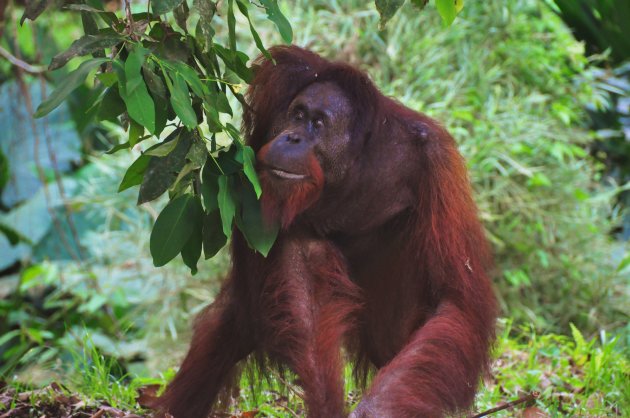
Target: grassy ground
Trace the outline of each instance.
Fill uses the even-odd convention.
[[[574,327],[572,337],[552,334],[538,335],[529,330],[516,330],[517,338],[509,337],[515,331],[505,322],[495,350],[498,355],[494,363],[492,373],[483,383],[474,408],[476,414],[509,402],[530,399],[509,409],[496,412],[493,416],[517,416],[537,413],[541,416],[587,416],[591,417],[628,416],[630,409],[630,362],[616,347],[617,343],[603,334],[599,338],[588,341]],[[43,415],[59,417],[98,416],[93,414],[108,414],[114,418],[134,415],[147,416],[149,412],[140,407],[145,392],[155,390],[162,380],[112,379],[111,364],[101,358],[94,349],[77,357],[76,370],[80,372],[67,382],[59,382],[41,390],[29,391],[25,386],[7,385],[0,395],[0,417],[39,417]],[[289,379],[274,375],[265,380],[256,376],[251,380],[245,373],[241,380],[240,391],[233,394],[228,414],[217,414],[216,416],[293,418],[305,415],[299,387]],[[361,390],[350,383],[351,368],[347,367],[347,406],[352,409],[360,399]]]

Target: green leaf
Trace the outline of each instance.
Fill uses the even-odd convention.
[[[89,14],[93,16],[98,15],[102,19],[105,24],[111,28],[117,26],[120,22],[115,13],[106,11],[95,7],[92,7],[97,3],[91,0],[92,6],[88,5],[84,4],[68,4],[63,7],[64,9],[81,12],[82,15]],[[88,34],[95,34],[93,33],[85,32]],[[101,6],[102,2],[98,5]]]
[[[194,94],[201,98],[205,98],[207,90],[199,78],[197,72],[193,68],[182,62],[176,61],[172,61],[167,63],[174,68],[175,72],[176,72],[183,77],[186,82],[190,87]]]
[[[158,15],[166,14],[171,11],[177,7],[181,4],[183,0],[152,0],[151,4],[152,8],[153,14]]]
[[[195,227],[192,232],[181,251],[181,255],[184,262],[191,270],[191,274],[194,275],[197,273],[197,263],[201,255],[202,247],[204,214],[199,197],[193,197],[191,205],[193,206],[193,210],[191,210],[191,214]]]
[[[243,169],[246,176],[254,188],[255,192],[257,198],[260,198],[262,192],[261,188],[255,169],[255,165],[256,157],[254,152],[252,148],[248,146],[242,146],[243,160]]]
[[[227,175],[236,173],[243,170],[243,157],[239,150],[238,145],[232,144],[229,149],[226,150],[219,153],[217,157],[211,156],[207,162],[208,170],[217,175]]]
[[[68,10],[85,12],[92,13],[108,13],[101,9],[96,8],[86,4],[68,4],[64,6],[64,9]]]
[[[226,131],[234,141],[233,143],[237,148],[238,149],[237,160],[242,163],[243,159],[242,160],[241,145],[241,139],[239,130],[233,125],[231,123],[227,123],[226,126]]]
[[[201,186],[201,192],[206,213],[210,213],[218,208],[218,192],[219,194],[218,179],[220,177],[211,171],[210,166],[214,162],[207,160],[202,171]]]
[[[218,44],[213,44],[213,49],[223,61],[227,67],[243,80],[247,83],[250,83],[253,77],[253,72],[246,64],[249,59],[247,55],[239,51],[234,52]]]
[[[232,232],[232,224],[236,211],[236,202],[233,193],[233,178],[230,176],[221,175],[218,180],[219,189],[218,198],[218,204],[221,216],[223,233],[229,238]]]
[[[186,1],[182,1],[180,5],[173,10],[173,14],[175,18],[177,25],[186,33],[188,32],[187,25],[187,20],[189,16],[189,9],[188,5]]]
[[[411,4],[421,10],[424,9],[427,4],[428,4],[429,0],[411,0]]]
[[[400,7],[404,4],[404,0],[375,0],[375,5],[380,15],[380,21],[379,25],[382,30],[388,21],[393,17]]]
[[[528,185],[532,187],[548,187],[552,185],[552,183],[550,179],[543,173],[537,172],[532,175],[528,180]]]
[[[133,186],[138,185],[142,183],[145,172],[149,164],[151,157],[144,155],[140,155],[131,165],[127,170],[119,187],[117,192],[121,192]]]
[[[52,60],[48,68],[49,72],[62,67],[71,59],[78,56],[82,56],[106,49],[114,46],[123,41],[123,39],[120,35],[106,33],[108,34],[86,35],[73,42],[67,50],[55,56]]]
[[[11,246],[14,246],[21,242],[31,245],[34,245],[29,239],[16,230],[12,228],[4,223],[0,222],[0,232],[6,237],[9,242]]]
[[[457,14],[463,7],[463,0],[436,0],[436,7],[442,19],[445,26],[451,25],[455,18]]]
[[[88,301],[82,304],[79,309],[79,312],[86,313],[93,313],[100,309],[104,305],[107,303],[108,299],[104,295],[98,294],[93,294]]]
[[[145,78],[146,83],[151,93],[157,96],[165,98],[167,97],[167,90],[162,78],[149,67],[148,63],[144,63],[146,64],[142,68],[143,74]]]
[[[576,344],[576,349],[579,350],[584,349],[587,345],[587,344],[582,334],[579,330],[573,323],[569,323],[569,324],[571,331],[572,336]]]
[[[94,58],[84,62],[75,70],[62,79],[62,80],[55,90],[51,94],[48,99],[41,103],[34,115],[35,118],[39,118],[45,116],[61,104],[69,94],[84,83],[86,78],[91,71],[103,63],[110,61],[108,58]]]
[[[216,108],[212,107],[208,107],[204,107],[206,118],[206,122],[208,126],[208,131],[214,133],[222,132],[224,128],[221,122],[220,123],[220,118]]]
[[[127,111],[130,117],[143,126],[151,133],[155,133],[156,129],[155,122],[155,105],[147,90],[147,86],[142,75],[141,70],[149,51],[141,47],[136,47],[129,55],[125,63],[125,76],[126,80],[124,89],[121,89],[121,95],[127,106]]]
[[[118,82],[118,78],[116,73],[114,72],[107,72],[103,73],[96,74],[96,78],[106,87],[111,87]]]
[[[273,245],[277,237],[279,230],[279,224],[268,225],[264,222],[261,207],[261,203],[258,199],[257,194],[251,186],[245,184],[240,195],[242,208],[240,217],[237,218],[237,225],[244,235],[250,247],[259,252],[266,257]]]
[[[171,153],[175,149],[178,144],[181,137],[181,130],[180,133],[174,139],[166,141],[166,140],[160,143],[155,147],[153,147],[145,152],[146,155],[154,156],[159,157],[164,157]]]
[[[236,45],[235,22],[235,17],[233,7],[234,0],[228,0],[227,20],[228,26],[228,41],[231,52],[236,52]]]
[[[24,12],[20,20],[20,25],[24,25],[23,24],[26,18],[27,18],[33,21],[43,12],[51,1],[52,0],[32,0],[27,2],[26,3],[26,7]]]
[[[228,99],[226,95],[223,91],[219,91],[218,93],[217,91],[216,102],[216,107],[217,111],[233,116],[233,113]]]
[[[153,260],[154,266],[159,267],[166,264],[181,252],[193,232],[195,228],[200,228],[197,223],[198,217],[198,212],[196,201],[190,194],[185,194],[176,198],[168,203],[157,218],[151,233],[150,242],[150,250]]]
[[[204,50],[210,47],[213,38],[215,34],[214,28],[213,28],[211,23],[216,11],[216,5],[214,2],[205,0],[194,0],[193,5],[198,11],[200,17],[197,24],[196,31],[196,39],[202,43]]]
[[[185,158],[192,163],[196,169],[201,168],[205,163],[207,159],[208,155],[208,151],[204,142],[204,141],[198,138],[195,138]]]
[[[182,137],[173,151],[164,157],[158,157],[152,156],[146,171],[139,191],[138,204],[146,203],[155,199],[160,196],[170,188],[177,178],[177,174],[181,171],[186,162],[186,157],[192,141],[191,133],[179,128],[169,135],[165,141],[174,141],[181,132]]]
[[[97,115],[99,120],[114,120],[125,111],[126,107],[124,102],[120,96],[119,91],[117,86],[107,88],[104,94],[99,107]]]
[[[106,154],[110,155],[115,153],[123,149],[129,149],[130,147],[129,141],[122,143],[116,145],[106,152]]]
[[[179,73],[173,71],[166,75],[165,77],[168,88],[171,94],[170,102],[175,112],[185,126],[189,129],[193,129],[198,125],[197,121],[197,117],[191,103],[191,101],[187,84],[185,80]]]
[[[16,329],[11,331],[7,332],[0,336],[0,346],[3,346],[14,338],[19,337],[23,334],[21,329]],[[5,358],[4,356],[3,359]]]
[[[627,268],[629,265],[630,267],[630,255],[629,255],[623,259],[618,266],[616,270],[618,272],[620,272]]]
[[[285,43],[291,44],[293,39],[293,34],[291,26],[288,20],[282,13],[279,8],[277,0],[261,0],[260,3],[265,7],[267,14],[268,19],[272,21],[277,27],[279,32]]]
[[[197,168],[191,163],[186,163],[177,176],[171,189],[172,189],[174,194],[177,194],[179,190],[184,190],[192,181],[192,177],[191,173]]]
[[[137,123],[133,120],[130,120],[128,140],[129,146],[132,147],[142,140],[143,135],[145,130],[143,126]]]
[[[219,210],[215,210],[203,216],[203,250],[205,259],[211,258],[218,253],[219,250],[224,247],[227,241],[227,238],[223,232],[222,227],[222,219]]]
[[[20,291],[24,292],[37,286],[48,285],[52,284],[54,279],[51,280],[52,273],[54,273],[53,269],[49,269],[40,264],[36,264],[32,266],[25,269],[21,276]]]
[[[0,147],[0,195],[2,190],[9,181],[10,175],[9,163],[8,159]]]
[[[170,108],[170,105],[167,96],[167,90],[162,78],[158,75],[145,63],[142,69],[145,81],[155,105],[155,135],[159,135],[165,128],[167,121],[167,113]]]
[[[237,5],[242,14],[246,17],[249,23],[250,31],[257,47],[263,54],[263,55],[269,59],[272,59],[271,55],[264,46],[261,39],[259,35],[255,29],[249,15],[248,10],[248,3],[243,0],[237,0]]]
[[[83,29],[85,35],[99,35],[99,29],[98,25],[96,21],[95,14],[85,11],[80,12]],[[105,57],[104,51],[95,51],[93,54],[94,57]]]

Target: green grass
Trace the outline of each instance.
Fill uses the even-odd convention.
[[[477,397],[474,412],[481,412],[506,402],[514,401],[533,391],[541,393],[535,402],[497,413],[492,416],[515,416],[515,410],[533,406],[549,416],[604,416],[623,415],[630,407],[630,364],[626,355],[620,351],[617,341],[602,333],[599,338],[586,340],[574,326],[571,337],[554,334],[539,335],[530,329],[513,330],[509,322],[502,324],[503,331],[499,337],[495,349],[496,357],[491,376],[486,378]],[[104,404],[123,410],[144,414],[149,413],[139,407],[136,401],[138,387],[161,382],[156,379],[134,379],[119,375],[116,365],[107,359],[86,340],[85,351],[75,357],[75,372],[69,382],[63,382],[66,396],[76,396],[88,405],[98,406]],[[256,411],[263,417],[291,418],[304,416],[302,389],[290,378],[274,374],[266,379],[254,373],[243,373],[239,392],[233,393],[228,408],[235,415]],[[361,390],[352,384],[350,365],[345,370],[347,401],[348,407],[353,408],[360,399]],[[59,392],[48,389],[36,393],[30,400],[35,410],[40,403],[49,404],[57,399]],[[22,392],[26,388],[15,384],[16,392]],[[11,403],[3,407],[11,409]],[[173,373],[169,371],[167,376],[172,377]]]
[[[622,414],[630,409],[630,364],[627,357],[616,349],[616,340],[606,339],[604,334],[601,340],[585,341],[575,327],[573,337],[554,334],[538,335],[532,331],[521,331],[518,338],[511,338],[509,325],[498,340],[495,351],[498,355],[492,371],[493,376],[487,379],[478,395],[475,407],[476,412],[485,411],[502,403],[515,400],[533,391],[541,392],[534,406],[551,416],[608,416]],[[246,391],[240,395],[244,400],[238,404],[241,410],[259,409],[275,417],[298,417],[302,407],[293,389],[283,392],[281,383],[276,380],[273,386],[262,389],[257,395],[263,403],[255,404],[248,400],[255,396]],[[358,400],[360,391],[349,382],[347,390],[353,394],[349,398],[351,405]],[[287,400],[278,408],[277,394],[286,392]],[[514,410],[507,410],[494,416],[514,416]],[[350,376],[351,369],[347,367],[346,376]],[[247,387],[244,379],[242,387]],[[288,412],[287,408],[296,413]]]
[[[121,374],[120,365],[113,359],[102,354],[96,347],[89,336],[83,339],[83,349],[81,353],[73,352],[73,371],[62,378],[67,380],[57,380],[48,385],[38,389],[40,385],[34,386],[21,383],[17,381],[8,381],[8,387],[0,391],[0,413],[18,409],[26,404],[30,408],[29,416],[53,416],[60,411],[74,409],[80,414],[79,410],[95,412],[103,406],[127,411],[136,410],[141,411],[136,401],[140,387],[160,382],[155,379],[132,378],[125,374]]]
[[[604,332],[599,339],[586,340],[577,329],[573,327],[573,337],[555,334],[538,335],[532,330],[516,330],[517,337],[510,337],[514,332],[508,322],[499,338],[495,350],[497,357],[490,377],[486,378],[478,395],[474,410],[480,413],[503,403],[516,400],[533,391],[541,393],[534,404],[520,405],[516,409],[534,406],[550,416],[608,416],[622,414],[630,409],[630,364],[627,357],[617,349],[617,340],[608,338]],[[249,376],[244,375],[240,385],[241,389],[232,407],[233,413],[257,410],[266,416],[284,418],[302,416],[304,411],[300,396],[301,390],[299,386],[276,375],[267,380],[255,376],[253,390]],[[350,366],[346,370],[346,390],[349,407],[353,407],[360,398],[360,390],[352,384]],[[514,410],[506,410],[493,416],[515,416]]]
[[[75,372],[71,375],[71,379],[68,383],[68,388],[81,394],[87,404],[104,403],[116,408],[131,409],[136,407],[137,390],[142,385],[147,385],[152,382],[141,379],[132,379],[126,374],[121,375],[119,365],[114,359],[104,356],[96,347],[89,336],[83,337],[83,352],[74,354],[74,368]]]
[[[538,335],[530,329],[512,330],[508,322],[499,338],[495,350],[498,356],[494,365],[493,376],[477,397],[477,410],[485,410],[501,402],[514,400],[527,393],[534,391],[540,392],[540,396],[535,406],[551,416],[608,416],[622,414],[630,408],[630,366],[627,355],[620,351],[618,341],[602,332],[598,338],[585,340],[577,328],[571,326],[572,336],[553,334]],[[509,337],[510,333],[516,333],[517,337]],[[514,415],[510,413],[504,416]]]

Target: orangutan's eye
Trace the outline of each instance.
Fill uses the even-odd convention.
[[[316,130],[318,130],[324,128],[325,124],[323,119],[322,118],[318,118],[313,120],[313,125]]]
[[[298,109],[294,111],[294,119],[298,121],[303,120],[305,117],[305,113],[303,110],[299,109]]]

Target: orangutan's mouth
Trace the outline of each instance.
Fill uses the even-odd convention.
[[[302,180],[306,178],[306,175],[302,174],[294,173],[286,171],[281,169],[275,168],[269,168],[268,171],[278,178],[290,180]]]

